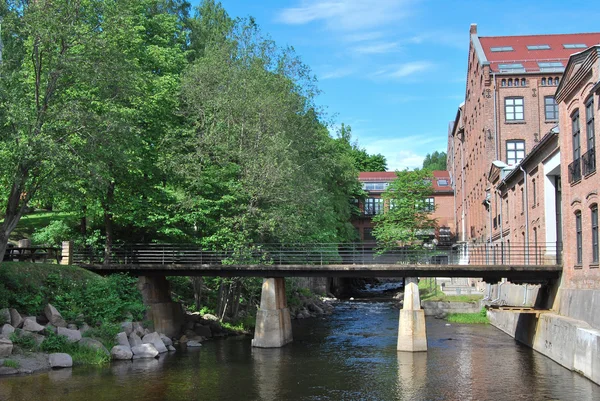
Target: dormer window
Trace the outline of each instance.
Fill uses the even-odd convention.
[[[493,52],[505,52],[512,51],[514,50],[512,46],[499,46],[495,47],[491,47],[490,50]]]
[[[550,46],[546,44],[541,44],[543,45],[528,45],[527,48],[529,50],[548,50],[552,48]]]

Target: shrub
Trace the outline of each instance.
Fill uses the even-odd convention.
[[[30,335],[24,334],[20,336],[13,332],[10,336],[10,340],[16,345],[26,351],[33,351],[37,350],[37,344],[34,338]]]
[[[111,349],[115,344],[115,338],[118,333],[122,330],[119,324],[106,322],[102,324],[98,327],[91,328],[83,334],[86,337],[92,337],[97,339],[102,342],[107,349]]]
[[[46,337],[39,348],[43,351],[51,353],[58,352],[64,352],[67,346],[68,342],[67,337],[62,335],[58,335],[51,331],[48,331]]]
[[[6,367],[17,369],[21,366],[20,365],[18,361],[13,360],[9,359],[5,359],[3,363],[3,366]]]
[[[64,239],[74,238],[76,235],[68,224],[63,220],[54,220],[49,224],[41,229],[36,229],[31,238],[33,243],[48,246],[59,247]]]

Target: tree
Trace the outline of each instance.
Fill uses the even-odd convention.
[[[447,168],[447,156],[445,152],[434,151],[432,154],[427,154],[423,162],[423,169],[426,169],[430,171],[441,170],[445,171]]]
[[[337,140],[346,144],[349,148],[355,167],[358,172],[370,172],[387,171],[387,162],[385,156],[378,154],[372,155],[367,153],[367,151],[359,146],[357,141],[352,142],[351,126],[342,123],[340,128],[338,131],[338,135]]]
[[[427,170],[405,170],[397,172],[397,177],[388,187],[382,195],[386,209],[384,213],[376,215],[373,219],[375,226],[373,233],[376,238],[381,249],[387,249],[402,245],[410,245],[414,243],[426,232],[436,227],[436,221],[430,217],[431,211],[426,199],[433,194],[432,180],[433,178]]]

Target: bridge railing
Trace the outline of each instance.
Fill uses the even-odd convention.
[[[161,265],[213,265],[217,264],[230,265],[314,265],[389,264],[512,265],[554,265],[561,264],[561,245],[556,243],[547,243],[532,245],[509,243],[470,243],[441,246],[399,247],[382,252],[378,252],[375,246],[361,243],[315,243],[311,244],[254,244],[245,248],[239,248],[231,250],[213,250],[203,249],[196,245],[176,244],[138,244],[114,246],[107,261],[103,250],[76,249],[73,254],[75,263],[92,264]]]

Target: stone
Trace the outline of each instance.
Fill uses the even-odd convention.
[[[115,345],[111,350],[110,354],[113,360],[131,360],[133,357],[132,347],[121,345]]]
[[[165,344],[164,343],[157,332],[153,332],[146,335],[142,338],[142,342],[145,343],[149,343],[153,344],[160,354],[168,351]]]
[[[44,313],[50,324],[51,324],[57,327],[67,327],[67,323],[59,312],[53,305],[49,304],[48,303],[44,309]]]
[[[131,321],[124,321],[126,322],[122,322],[120,326],[121,326],[122,329],[126,334],[128,337],[133,331],[133,325]]]
[[[190,340],[187,342],[187,346],[190,347],[201,347],[202,345],[201,343],[195,340]]]
[[[163,342],[165,346],[173,345],[173,343],[171,339],[162,333],[159,333],[160,337]]]
[[[9,357],[12,353],[13,348],[13,344],[11,340],[3,338],[0,338],[0,358],[2,358]]]
[[[0,323],[12,325],[12,321],[10,312],[8,308],[3,308],[5,309],[0,309]]]
[[[175,352],[176,350],[174,346],[172,345],[168,345],[167,348],[169,352]]]
[[[187,343],[188,341],[188,337],[185,335],[184,335],[180,337],[179,342],[182,343]]]
[[[132,324],[133,332],[137,334],[138,336],[142,337],[145,335],[143,326],[142,325],[140,322],[133,322]]]
[[[91,328],[87,323],[83,323],[79,329],[79,330],[82,335],[86,332],[90,330]]]
[[[217,316],[210,314],[205,314],[201,317],[206,320],[217,321],[219,320]]]
[[[144,344],[143,343],[142,339],[134,332],[133,331],[129,337],[129,345],[132,347],[140,345]]]
[[[18,374],[19,372],[17,369],[3,366],[0,366],[0,376]]]
[[[73,330],[61,327],[58,327],[57,332],[58,335],[61,335],[66,336],[69,342],[77,342],[81,340],[82,338],[81,332],[77,330]]]
[[[308,309],[312,311],[317,314],[321,315],[325,313],[324,312],[323,309],[319,307],[319,306],[312,302],[308,304]]]
[[[26,331],[36,333],[40,333],[38,332],[44,331],[45,327],[41,325],[36,322],[35,317],[29,317],[24,320],[23,326],[23,330]]]
[[[211,328],[208,326],[201,325],[197,323],[194,329],[194,332],[198,335],[209,338],[213,336],[212,333]]]
[[[104,352],[106,355],[110,355],[110,353],[104,345],[99,341],[95,339],[85,337],[78,341],[80,345],[85,347],[90,348]]]
[[[119,332],[115,337],[115,341],[116,341],[118,345],[129,346],[130,344],[128,340],[127,335],[125,332]]]
[[[54,368],[63,368],[72,367],[73,365],[72,357],[68,354],[64,353],[53,353],[49,355],[49,362],[51,367]]]
[[[147,343],[137,346],[131,347],[133,354],[133,359],[146,358],[154,358],[158,356],[159,352],[153,344],[149,343]]]
[[[17,310],[13,308],[9,309],[11,320],[11,325],[16,328],[21,328],[24,320]]]
[[[4,324],[0,330],[0,335],[6,338],[8,338],[15,330],[15,328],[9,324]]]
[[[68,323],[67,328],[73,330],[78,330],[78,329],[77,325],[73,324],[69,324]]]

